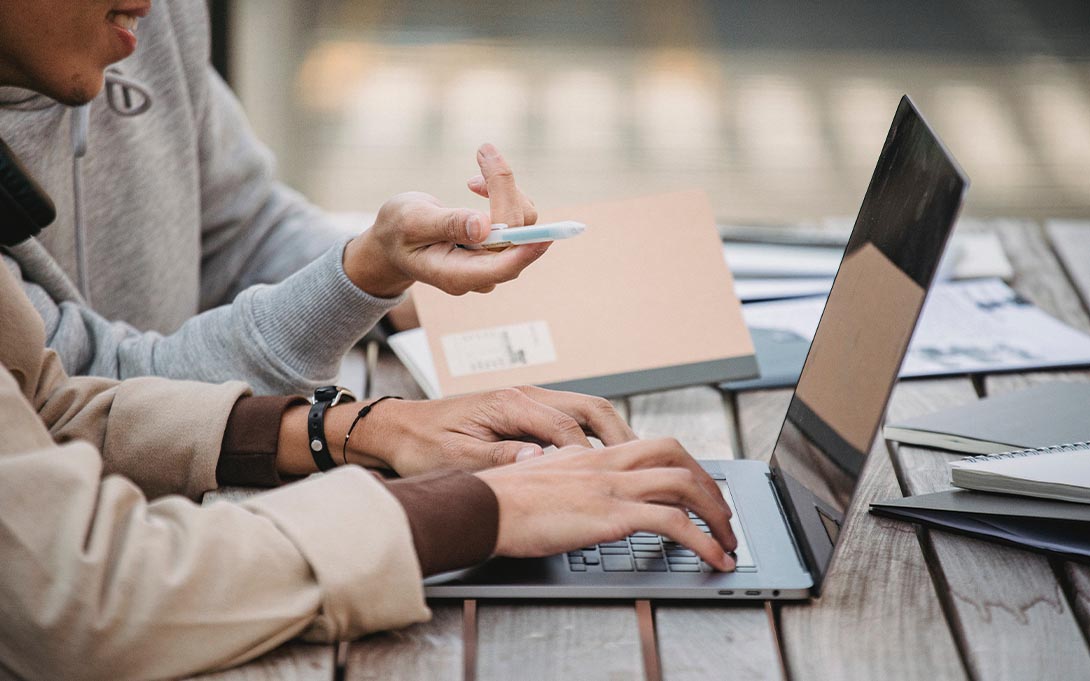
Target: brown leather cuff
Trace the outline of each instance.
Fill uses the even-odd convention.
[[[484,561],[494,553],[498,533],[499,513],[498,500],[490,487],[476,476],[462,471],[442,471],[384,483],[406,511],[409,520],[415,548],[424,576],[472,566]]]
[[[299,404],[305,404],[307,400],[297,397],[243,397],[236,402],[229,417],[222,442],[220,457],[217,464],[216,477],[218,485],[274,487],[282,484],[276,465],[276,458],[281,420],[284,412],[290,407]]]

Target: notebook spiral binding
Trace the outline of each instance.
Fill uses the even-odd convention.
[[[1039,448],[1019,450],[1002,453],[969,457],[960,460],[961,462],[970,463],[983,463],[997,460],[1017,458],[1053,453],[1077,451],[1082,450],[1090,450],[1090,441],[1086,441]]]

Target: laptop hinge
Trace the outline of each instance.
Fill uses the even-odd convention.
[[[778,488],[773,478],[775,472],[769,471],[766,476],[782,520],[788,531],[789,536],[797,558],[802,569],[808,573],[813,574],[812,568],[808,565],[801,547],[795,533],[794,527],[787,515],[785,507],[781,499]]]

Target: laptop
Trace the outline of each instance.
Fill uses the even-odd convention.
[[[648,532],[542,559],[494,559],[469,570],[434,576],[425,582],[428,598],[802,599],[820,594],[849,508],[916,324],[968,186],[968,179],[906,95],[900,101],[768,464],[760,460],[702,461],[733,510],[732,528],[739,541],[734,573],[715,572],[689,550],[665,537]]]

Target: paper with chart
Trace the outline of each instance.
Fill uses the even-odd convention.
[[[1090,336],[1057,320],[1021,297],[999,279],[938,283],[932,289],[902,368],[901,377],[933,376],[1011,371],[1090,364]],[[825,303],[824,297],[743,305],[743,315],[755,338],[757,329],[776,331],[780,337],[806,343],[812,338]],[[796,377],[802,366],[787,368]]]

